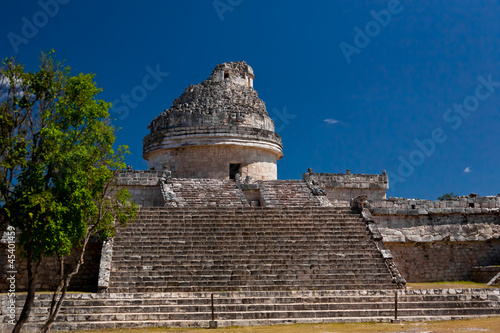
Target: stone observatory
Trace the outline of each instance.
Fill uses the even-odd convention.
[[[253,87],[254,76],[252,68],[244,61],[228,62],[217,65],[208,79],[199,84],[188,86],[183,94],[175,100],[170,108],[165,110],[149,124],[150,133],[143,140],[143,156],[149,163],[149,170],[169,170],[173,178],[193,178],[234,179],[238,173],[244,180],[247,176],[256,180],[277,180],[277,161],[283,156],[281,138],[274,130],[274,124],[267,111],[265,105]]]

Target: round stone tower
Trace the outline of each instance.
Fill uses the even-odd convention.
[[[143,140],[143,157],[149,161],[149,168],[153,170],[170,170],[174,178],[198,178],[231,179],[238,173],[244,178],[249,176],[257,180],[270,180],[277,179],[277,160],[283,156],[281,138],[274,131],[274,123],[267,113],[265,105],[253,88],[254,73],[251,67],[245,61],[224,63],[216,66],[210,77],[200,84],[188,86],[181,96],[174,101],[172,106],[153,120],[149,126],[150,132]]]

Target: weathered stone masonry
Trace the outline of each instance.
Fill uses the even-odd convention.
[[[84,256],[84,263],[80,268],[79,273],[73,277],[69,288],[70,291],[76,290],[77,291],[96,292],[100,261],[101,257],[101,242],[89,242],[87,250]],[[58,276],[60,267],[57,258],[51,256],[45,263],[40,266],[38,280],[37,291],[56,290],[59,280]],[[16,292],[22,292],[27,290],[27,269],[26,262],[17,251],[15,264],[17,273],[16,275]],[[6,257],[7,249],[7,244],[0,242],[0,267],[7,267]],[[0,272],[0,290],[4,291],[9,290],[8,285],[6,270],[2,269]],[[66,267],[72,267],[76,264],[77,256],[73,254],[65,259],[66,263]]]
[[[349,206],[352,198],[359,196],[366,196],[369,200],[386,199],[386,191],[389,187],[389,181],[388,176],[384,170],[381,175],[359,174],[351,174],[350,169],[344,174],[322,173],[314,173],[310,170],[302,176],[304,180],[324,189],[329,200],[336,205]]]
[[[384,242],[393,254],[399,269],[409,282],[420,282],[470,280],[474,276],[470,275],[475,266],[499,265],[500,261],[500,197],[477,197],[473,195],[444,201],[414,200],[395,198],[384,200],[375,200],[370,203],[370,209],[377,224],[384,238]]]

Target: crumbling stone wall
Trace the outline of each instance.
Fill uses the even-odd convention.
[[[488,283],[493,279],[499,274],[500,274],[500,265],[495,265],[497,266],[477,266],[472,268],[471,273],[471,280],[475,282],[484,283]],[[500,286],[500,278],[495,279],[497,280],[493,280],[492,286]]]
[[[424,215],[429,213],[434,214],[465,213],[487,213],[496,208],[493,212],[497,211],[500,207],[500,196],[491,196],[481,197],[470,195],[455,198],[451,200],[437,201],[415,199],[395,198],[390,198],[382,200],[371,200],[370,204],[373,209],[373,214],[386,214],[409,215]]]
[[[470,280],[473,266],[492,265],[500,265],[500,197],[471,197],[467,196],[445,201],[414,200],[397,198],[384,200],[371,200],[368,204],[386,245],[393,253],[395,262],[403,275],[410,282],[452,281],[457,280]]]
[[[74,276],[70,284],[69,290],[74,291],[97,292],[97,281],[98,277],[102,243],[100,242],[89,242],[87,250],[84,256],[84,263],[80,268],[79,273]],[[58,284],[59,263],[56,257],[50,257],[39,267],[39,274],[37,282],[37,291],[52,291],[56,289]],[[15,263],[17,272],[16,277],[16,292],[22,292],[27,290],[27,267],[26,260],[17,253]],[[7,267],[7,244],[0,243],[0,267]],[[9,289],[6,272],[3,268],[0,272],[0,290],[4,292]],[[72,254],[65,259],[67,269],[71,268],[76,264],[77,256]]]
[[[389,188],[388,177],[385,171],[380,175],[358,174],[351,174],[349,169],[346,174],[326,173],[314,173],[310,170],[302,176],[304,180],[320,187],[324,189],[328,198],[333,204],[346,206],[350,205],[350,200],[358,196],[366,196],[371,200],[379,200],[386,197],[386,190]]]
[[[485,241],[500,238],[500,215],[491,213],[489,214],[438,214],[416,215],[374,215],[374,219],[382,233],[386,242],[402,242],[411,241],[415,242],[452,241]]]
[[[480,242],[461,242],[445,241],[423,242],[385,242],[386,247],[390,250],[393,255],[396,264],[400,272],[408,282],[426,282],[449,281],[466,281],[471,280],[471,272],[474,266],[480,266],[498,264],[500,263],[500,239]]]
[[[146,206],[163,206],[164,202],[159,184],[160,178],[166,175],[165,171],[152,171],[142,170],[138,171],[132,170],[126,170],[128,171],[123,171],[117,174],[117,180],[116,185],[120,188],[124,188],[128,190],[131,195],[131,201],[139,205]]]

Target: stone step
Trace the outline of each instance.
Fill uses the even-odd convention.
[[[251,272],[251,274],[239,274],[222,276],[220,275],[184,275],[186,272],[177,271],[170,275],[165,275],[161,277],[163,279],[144,279],[142,274],[135,272],[130,272],[136,274],[117,276],[112,276],[115,278],[110,282],[113,286],[122,283],[147,283],[160,285],[164,282],[175,281],[182,281],[188,283],[203,282],[218,284],[225,281],[228,285],[234,284],[235,285],[239,284],[246,285],[261,283],[265,280],[265,284],[280,285],[296,285],[300,283],[295,279],[302,279],[300,282],[312,284],[340,284],[336,282],[362,281],[371,282],[375,281],[380,282],[387,278],[389,273],[372,273],[369,275],[357,274],[349,272],[343,272],[340,274],[309,274],[305,273],[301,274],[266,274],[263,272]]]
[[[324,254],[308,254],[307,252],[312,252],[310,249],[306,252],[296,251],[281,253],[269,253],[267,256],[258,250],[252,249],[246,249],[246,253],[237,252],[241,249],[229,248],[203,248],[203,252],[192,249],[187,249],[182,246],[174,245],[173,248],[162,249],[157,247],[154,247],[145,251],[138,250],[132,251],[116,251],[114,258],[120,258],[126,260],[138,260],[142,258],[149,258],[164,259],[174,261],[180,259],[184,260],[188,258],[212,258],[211,261],[223,261],[229,259],[241,259],[247,261],[270,262],[286,263],[293,259],[296,260],[303,259],[316,260],[319,258],[326,259],[330,262],[349,262],[354,264],[358,262],[364,262],[383,263],[380,261],[374,261],[373,258],[380,258],[381,254],[377,251],[369,249],[365,250],[357,250],[352,253],[347,253],[342,249],[323,249]]]
[[[236,234],[267,234],[270,232],[274,232],[277,234],[283,234],[300,235],[300,230],[305,230],[312,233],[312,235],[318,235],[327,232],[332,235],[340,235],[343,231],[348,235],[352,233],[357,234],[364,232],[364,225],[356,225],[352,224],[346,225],[324,226],[323,224],[320,226],[298,226],[289,226],[284,227],[269,225],[258,228],[258,224],[251,227],[237,227],[229,225],[214,225],[206,226],[198,225],[194,226],[178,225],[168,225],[133,226],[128,229],[119,229],[119,235],[133,235],[139,233],[151,233],[156,231],[173,232],[196,232],[200,231],[209,232],[233,232]]]
[[[276,300],[285,300],[294,299],[298,300],[309,299],[321,301],[327,299],[343,300],[342,302],[349,300],[367,302],[369,303],[377,299],[381,299],[394,298],[394,290],[365,289],[361,290],[350,289],[352,290],[335,291],[337,290],[321,291],[310,290],[302,291],[240,292],[223,292],[213,293],[215,299],[220,299],[221,301],[234,300],[257,300],[261,299]],[[412,301],[419,300],[437,301],[440,300],[460,300],[462,301],[473,300],[495,301],[500,302],[500,288],[461,288],[457,289],[406,289],[398,290],[397,293],[400,300],[408,299]],[[154,293],[150,294],[138,293],[68,293],[64,302],[72,301],[77,302],[100,301],[118,300],[128,302],[146,301],[157,300],[157,301],[170,300],[176,301],[183,300],[192,300],[209,301],[212,293],[208,292],[193,293],[187,292],[174,292],[170,293]],[[35,302],[50,302],[52,298],[52,294],[46,293],[41,294],[37,292]],[[26,298],[26,293],[17,293],[16,298],[17,302],[23,302]],[[5,294],[0,294],[0,300],[8,296]]]
[[[199,257],[179,255],[163,256],[141,256],[132,254],[129,256],[118,256],[114,258],[120,262],[114,262],[112,267],[125,267],[132,266],[141,268],[144,265],[157,267],[154,269],[167,268],[173,266],[192,267],[197,270],[209,267],[215,270],[218,266],[222,269],[245,267],[255,268],[259,267],[268,269],[271,265],[279,269],[287,270],[295,267],[305,269],[319,268],[322,269],[336,269],[353,267],[353,269],[358,269],[364,267],[371,268],[376,267],[381,268],[386,266],[383,262],[369,263],[370,256],[366,254],[359,254],[364,257],[364,261],[358,261],[356,257],[343,259],[315,257],[283,256],[275,260],[267,259],[259,262],[259,258],[252,257],[228,258],[222,255],[218,256],[208,254],[204,257]],[[374,260],[379,257],[373,255]],[[277,264],[272,264],[274,260]]]
[[[242,237],[225,237],[221,235],[219,236],[209,236],[202,238],[195,238],[175,236],[163,241],[159,241],[153,238],[146,237],[137,239],[116,240],[116,248],[133,246],[140,247],[147,247],[151,244],[160,245],[167,247],[174,245],[179,246],[189,246],[194,245],[208,247],[227,246],[244,248],[251,247],[257,247],[261,248],[266,247],[285,247],[296,246],[307,247],[312,249],[316,247],[319,249],[329,248],[354,247],[362,249],[371,249],[376,250],[369,241],[365,238],[350,240],[342,240],[336,241],[334,237],[325,237],[317,239],[288,239],[280,237],[260,237],[249,239]]]
[[[301,217],[281,217],[259,216],[254,218],[250,218],[243,216],[230,216],[223,218],[217,216],[200,218],[191,218],[183,217],[173,218],[166,216],[156,218],[138,217],[136,215],[136,219],[133,223],[138,227],[145,227],[150,225],[153,227],[163,227],[167,225],[174,227],[190,226],[194,228],[201,227],[208,227],[212,226],[229,227],[235,225],[241,228],[250,227],[254,225],[260,225],[264,227],[270,225],[283,228],[292,225],[301,226],[312,225],[320,227],[333,227],[355,225],[363,223],[362,219],[358,217],[348,216],[329,216]]]
[[[332,284],[322,285],[301,283],[300,285],[264,285],[248,286],[239,284],[236,286],[230,286],[226,283],[218,285],[217,284],[193,286],[176,284],[172,286],[154,287],[119,287],[109,286],[109,293],[125,293],[129,292],[136,293],[156,293],[161,292],[165,293],[172,292],[206,292],[229,291],[275,291],[279,290],[283,291],[310,290],[322,290],[326,291],[335,290],[343,291],[341,290],[361,289],[364,287],[372,289],[396,289],[395,285],[379,283],[370,284],[368,283],[362,283],[350,282],[347,284]]]
[[[141,281],[149,281],[151,277],[157,277],[165,279],[171,279],[186,280],[189,276],[189,280],[196,279],[194,280],[205,279],[210,276],[214,279],[219,279],[227,277],[234,279],[244,279],[254,280],[257,278],[265,279],[274,276],[279,279],[292,278],[310,279],[323,277],[325,279],[351,279],[358,276],[362,276],[367,279],[369,275],[387,278],[388,273],[381,269],[377,269],[362,271],[357,271],[346,269],[340,269],[336,271],[322,271],[314,268],[301,270],[295,269],[291,269],[286,271],[269,268],[270,269],[240,268],[233,268],[213,270],[209,268],[197,270],[186,268],[172,266],[164,270],[151,268],[146,266],[129,269],[116,269],[112,271],[112,277],[118,281],[122,278],[133,279],[140,277],[145,278]]]
[[[225,259],[234,259],[243,258],[246,260],[262,260],[271,261],[275,260],[304,259],[310,258],[311,260],[319,258],[342,259],[348,260],[368,258],[381,257],[380,252],[367,246],[359,248],[354,248],[350,254],[347,250],[352,247],[313,247],[309,248],[305,247],[284,246],[281,248],[277,248],[270,245],[268,247],[258,246],[249,246],[245,248],[234,246],[228,246],[223,244],[210,246],[193,246],[176,243],[171,244],[144,246],[140,246],[131,249],[127,246],[114,248],[116,255],[114,258],[118,258],[122,257],[127,258],[138,259],[142,257],[155,257],[160,255],[164,257],[173,256],[177,258],[198,257],[221,257]]]
[[[309,278],[303,278],[299,285],[296,280],[290,279],[273,279],[269,277],[267,279],[259,278],[251,279],[244,276],[224,279],[192,278],[182,276],[169,279],[159,280],[144,280],[139,278],[135,279],[117,279],[109,285],[113,288],[127,288],[148,287],[162,291],[166,287],[173,287],[177,286],[182,287],[211,287],[215,288],[222,286],[227,288],[247,287],[263,287],[271,285],[275,290],[277,286],[292,287],[305,285],[319,287],[326,287],[329,289],[335,289],[334,286],[354,284],[361,285],[364,283],[371,285],[382,284],[387,277],[375,277],[368,280],[362,277],[346,279],[339,279],[333,282],[331,279]]]
[[[241,272],[248,274],[255,272],[272,272],[275,274],[299,274],[304,272],[307,273],[339,275],[344,274],[358,274],[362,275],[380,272],[386,273],[385,267],[381,266],[365,267],[361,266],[351,267],[347,266],[329,267],[319,266],[312,264],[300,266],[296,265],[292,265],[277,267],[271,265],[263,266],[258,266],[257,264],[235,265],[217,265],[213,266],[209,265],[184,265],[181,263],[176,264],[159,266],[154,264],[154,261],[145,263],[128,266],[126,265],[114,266],[113,272],[135,272],[144,276],[158,274],[164,274],[169,271],[176,274],[182,271],[188,271],[193,275],[197,275],[208,272],[204,274],[216,275],[237,274]]]
[[[293,236],[297,235],[301,235],[301,230],[310,231],[314,235],[321,235],[324,231],[331,235],[341,236],[344,231],[346,235],[355,234],[366,233],[364,226],[356,226],[351,224],[351,225],[343,227],[344,226],[327,227],[321,226],[310,226],[306,227],[302,226],[273,227],[268,225],[267,227],[258,228],[258,226],[248,227],[241,227],[213,225],[204,227],[202,226],[174,226],[170,225],[160,226],[143,226],[145,227],[136,226],[132,229],[119,229],[119,235],[134,235],[138,233],[152,233],[156,231],[162,231],[171,233],[178,232],[184,233],[182,232],[204,231],[220,233],[225,232],[229,232],[242,235],[255,234],[259,234],[266,235],[272,232],[278,234],[289,234]]]
[[[324,311],[329,310],[337,311],[342,310],[365,310],[369,308],[373,310],[394,310],[394,301],[372,303],[368,308],[366,303],[355,303],[351,302],[347,303],[291,303],[269,304],[263,303],[241,304],[217,304],[221,301],[217,298],[214,307],[216,313],[235,312],[244,312],[261,311],[265,312],[276,311],[313,311],[320,310]],[[159,305],[155,304],[151,305],[122,305],[118,306],[98,305],[87,306],[77,303],[72,305],[65,303],[60,312],[61,315],[78,314],[141,313],[171,313],[202,312],[210,312],[211,308],[210,301],[203,304],[180,305],[176,304],[170,305]],[[415,309],[422,310],[426,309],[475,308],[493,308],[498,305],[497,302],[483,302],[477,301],[459,304],[456,302],[441,302],[437,303],[425,302],[416,303],[408,302],[402,302],[398,303],[398,310],[411,310]],[[37,304],[37,311],[33,314],[41,316],[48,314],[48,310],[49,302],[45,305]]]
[[[242,311],[238,310],[237,312],[225,311],[222,313],[218,313],[217,318],[221,320],[234,320],[298,318],[325,318],[348,317],[372,317],[377,316],[386,317],[390,317],[394,315],[394,310],[388,307],[380,309],[375,308],[369,309],[328,309],[324,310],[320,309],[307,310],[301,309],[270,310],[270,306],[259,311]],[[149,320],[153,321],[176,320],[210,320],[210,312],[207,308],[204,312],[200,311],[192,312],[157,312],[145,313],[141,312],[137,313],[133,312],[129,313],[100,313],[70,314],[61,314],[59,322],[75,322],[88,321],[94,322],[105,321],[142,321]],[[483,315],[493,313],[489,308],[466,307],[458,309],[431,308],[398,309],[398,316],[456,316],[461,314],[472,315]],[[42,321],[47,317],[43,315],[33,315],[32,322]],[[500,315],[500,310],[495,313]]]
[[[143,216],[136,216],[136,220],[132,223],[142,226],[149,224],[161,226],[167,222],[174,226],[180,226],[184,225],[195,226],[209,226],[214,224],[219,225],[237,225],[241,227],[256,225],[265,225],[272,224],[278,226],[285,227],[288,225],[299,225],[313,224],[319,226],[332,226],[356,224],[362,223],[363,219],[358,215],[326,215],[304,216],[293,216],[271,215],[261,214],[253,216],[245,215],[222,216],[218,215],[210,216],[169,216],[165,214],[153,217]]]
[[[110,322],[106,321],[98,322],[90,322],[86,321],[78,322],[56,322],[52,327],[52,331],[68,331],[98,329],[104,330],[109,329],[136,328],[140,327],[143,328],[168,327],[177,328],[208,328],[208,319],[197,321],[199,320],[158,321],[116,321]],[[307,323],[364,322],[389,322],[392,315],[388,317],[381,317],[377,316],[369,317],[346,317],[324,318],[293,318],[238,320],[221,320],[216,318],[219,327],[277,325]],[[422,321],[443,320],[441,316],[408,316],[406,317],[398,316],[399,319],[406,321]],[[471,319],[492,316],[490,315],[467,315],[461,314],[461,315],[445,318],[446,319]],[[26,332],[38,332],[42,324],[26,324]],[[5,332],[10,332],[7,327]]]
[[[354,253],[345,254],[350,247],[304,247],[284,246],[280,248],[270,245],[266,247],[262,246],[250,246],[242,248],[235,246],[227,246],[223,244],[210,246],[194,246],[174,243],[174,244],[138,246],[133,248],[125,246],[114,248],[117,255],[113,258],[128,257],[134,258],[163,255],[163,257],[176,256],[176,258],[199,257],[222,257],[226,259],[236,259],[240,258],[257,260],[261,259],[274,260],[272,259],[281,260],[308,258],[315,259],[320,258],[355,259],[367,258],[381,257],[380,252],[370,248],[364,247],[352,249]],[[314,254],[321,250],[322,254]],[[264,253],[268,253],[267,257]]]
[[[180,265],[191,265],[203,267],[209,266],[238,267],[236,266],[257,265],[263,267],[270,265],[286,265],[287,267],[298,266],[318,265],[322,267],[328,267],[335,268],[349,266],[356,268],[373,265],[379,267],[385,267],[382,261],[376,261],[370,264],[370,260],[381,258],[378,253],[364,253],[354,254],[349,257],[336,258],[334,254],[324,257],[320,256],[286,255],[273,255],[264,259],[256,255],[240,256],[230,257],[228,254],[206,253],[201,258],[201,254],[194,253],[190,255],[179,254],[175,252],[171,253],[163,251],[156,254],[138,254],[136,250],[129,253],[122,253],[114,257],[115,261],[111,267],[116,267],[134,265],[152,264],[158,267],[163,266]],[[357,259],[365,259],[362,261]]]
[[[302,272],[320,274],[332,274],[336,275],[345,274],[367,274],[379,272],[387,273],[385,266],[381,265],[366,266],[358,265],[354,266],[340,265],[335,266],[325,265],[321,263],[310,263],[303,265],[296,265],[292,263],[284,265],[261,265],[257,263],[248,262],[237,265],[233,263],[211,263],[207,262],[203,263],[190,263],[176,262],[166,265],[158,265],[153,261],[148,262],[136,262],[129,265],[122,264],[113,266],[116,272],[138,272],[138,274],[159,272],[164,273],[170,271],[174,274],[184,271],[189,271],[191,275],[200,274],[205,271],[209,274],[237,274],[245,271],[248,275],[252,272],[266,272],[276,274],[294,273],[298,274]]]
[[[336,297],[288,297],[266,298],[262,297],[246,298],[226,298],[216,295],[214,299],[216,309],[228,309],[232,306],[241,308],[255,306],[272,306],[278,308],[282,306],[288,307],[301,306],[313,307],[334,306],[338,308],[347,307],[358,308],[370,304],[377,308],[389,304],[392,309],[394,305],[394,296],[364,296],[363,298],[342,296]],[[148,309],[156,307],[163,308],[171,307],[171,311],[184,311],[184,308],[210,306],[210,298],[201,299],[197,298],[148,298],[146,299],[111,299],[99,300],[71,299],[65,300],[61,309],[65,309],[71,313],[78,311],[117,312],[130,312],[129,308]],[[493,308],[499,305],[497,301],[458,296],[454,297],[450,295],[446,297],[441,296],[414,297],[399,296],[398,307],[404,309],[432,307],[448,307],[467,306],[471,307],[482,306]],[[39,313],[47,313],[51,300],[35,301],[35,307]],[[18,306],[16,310],[21,311],[22,307]],[[116,309],[116,311],[109,310]]]
[[[167,242],[174,240],[188,242],[216,241],[219,243],[233,241],[243,241],[256,244],[263,243],[266,241],[282,241],[291,243],[296,242],[301,242],[320,243],[329,240],[333,241],[333,245],[354,244],[361,242],[365,244],[368,242],[368,235],[359,233],[341,236],[331,235],[326,233],[321,235],[309,235],[299,234],[295,235],[283,234],[253,234],[241,235],[229,233],[209,233],[194,235],[188,232],[182,233],[162,233],[161,236],[157,233],[138,233],[127,235],[120,235],[116,237],[117,243],[125,242],[144,241],[144,240],[154,242],[162,241]]]
[[[179,245],[185,244],[190,245],[204,245],[208,246],[221,245],[245,247],[252,246],[288,246],[297,245],[313,247],[317,246],[324,247],[332,247],[349,246],[366,247],[371,244],[366,236],[355,236],[348,238],[344,238],[328,237],[328,235],[321,237],[298,237],[260,236],[258,235],[245,237],[239,236],[216,235],[196,236],[198,237],[188,236],[184,237],[181,235],[169,235],[169,237],[162,238],[151,236],[145,236],[122,238],[116,238],[116,246],[125,245],[133,245],[146,246],[149,244],[163,244],[170,245],[176,243]]]
[[[340,235],[340,233],[344,232],[348,235],[352,233],[354,234],[365,233],[366,231],[365,225],[357,225],[351,224],[344,226],[340,225],[330,226],[295,226],[289,226],[283,227],[270,225],[264,226],[255,225],[251,227],[235,227],[228,224],[227,226],[223,225],[199,226],[174,225],[154,226],[135,226],[128,229],[119,229],[119,234],[128,235],[133,235],[140,232],[151,233],[155,231],[174,232],[196,232],[200,231],[209,232],[229,232],[237,234],[246,235],[250,233],[255,234],[267,234],[270,232],[276,232],[276,234],[283,234],[300,235],[301,231],[304,230],[312,233],[312,235],[320,235],[324,232],[327,232],[332,235]]]
[[[299,222],[302,220],[336,220],[345,218],[350,219],[361,220],[360,215],[347,212],[331,212],[322,209],[311,211],[305,209],[301,212],[300,210],[287,212],[279,210],[262,210],[256,209],[240,210],[236,208],[232,211],[227,211],[217,210],[210,212],[197,212],[185,208],[180,212],[176,214],[172,207],[169,211],[152,212],[142,213],[140,212],[135,216],[143,219],[156,220],[162,220],[166,218],[173,220],[199,221],[208,220],[214,217],[225,219],[238,217],[238,223],[247,220],[260,221],[264,214],[268,220],[275,220],[295,218]]]
[[[214,272],[222,272],[244,270],[257,271],[294,272],[309,272],[314,270],[316,272],[323,272],[340,273],[345,271],[363,273],[362,269],[366,267],[366,273],[371,273],[375,271],[386,270],[385,264],[375,264],[367,266],[357,263],[353,263],[352,265],[338,264],[326,261],[314,262],[309,261],[304,264],[292,261],[288,263],[276,265],[258,263],[254,261],[234,261],[230,262],[218,261],[211,262],[208,260],[202,260],[186,262],[182,260],[176,261],[159,261],[152,259],[141,261],[139,260],[116,263],[112,265],[112,271],[165,271],[177,269],[183,269],[195,272],[207,270]]]
[[[243,221],[248,220],[257,222],[261,221],[263,215],[265,215],[267,220],[274,220],[279,221],[283,219],[298,218],[294,223],[299,223],[303,220],[316,221],[331,221],[341,221],[345,219],[360,221],[362,220],[358,214],[343,213],[323,211],[323,209],[317,211],[304,213],[299,211],[296,212],[284,213],[280,211],[275,212],[271,211],[240,211],[235,208],[235,212],[230,212],[226,213],[222,211],[215,211],[210,214],[203,214],[189,213],[189,211],[184,210],[178,214],[172,213],[172,211],[166,211],[155,214],[153,213],[142,213],[140,212],[135,216],[141,220],[163,220],[167,218],[173,221],[183,221],[187,222],[194,221],[206,221],[215,218],[222,221],[232,219],[238,217],[237,223],[242,224]]]
[[[346,216],[357,217],[357,214],[351,212],[350,208],[340,209],[325,207],[318,208],[304,207],[292,207],[288,208],[284,207],[280,208],[255,207],[229,208],[220,207],[214,208],[199,208],[195,207],[183,208],[143,207],[138,211],[137,216],[144,217],[149,217],[156,218],[162,216],[177,217],[182,216],[186,216],[194,218],[212,216],[216,215],[224,217],[237,215],[250,217],[257,216],[264,214],[271,216],[302,216],[306,217],[325,216]]]
[[[287,249],[291,248],[312,249],[317,248],[317,251],[327,249],[345,249],[345,247],[357,249],[367,249],[376,250],[367,240],[363,239],[348,241],[341,241],[335,242],[333,239],[325,238],[321,240],[309,240],[305,239],[299,240],[295,240],[275,238],[260,238],[257,240],[253,240],[242,238],[233,238],[233,239],[217,237],[208,237],[205,239],[193,240],[188,238],[176,237],[171,237],[167,240],[161,241],[145,237],[145,238],[134,240],[130,239],[124,240],[117,240],[116,249],[125,249],[131,246],[138,248],[144,247],[161,246],[168,248],[175,246],[189,247],[194,245],[214,249],[226,247],[237,248],[276,248],[278,249],[283,248]]]

